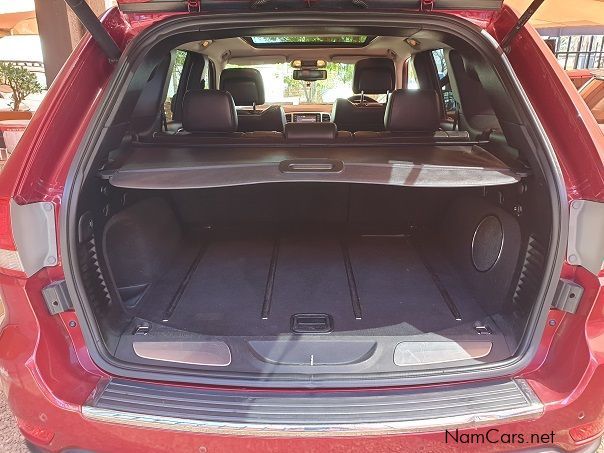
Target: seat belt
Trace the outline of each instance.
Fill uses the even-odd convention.
[[[166,132],[168,131],[168,127],[167,116],[165,112],[165,107],[162,107],[161,114],[161,119],[162,129]]]
[[[484,130],[481,134],[477,136],[477,141],[489,141],[490,137],[493,132],[495,132],[495,129],[491,128]]]
[[[460,107],[459,103],[455,100],[454,99],[455,111],[453,119],[453,129],[451,130],[455,131],[459,130],[460,114]]]

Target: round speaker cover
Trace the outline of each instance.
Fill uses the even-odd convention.
[[[483,219],[476,228],[472,242],[472,259],[474,267],[481,272],[485,272],[491,269],[497,262],[501,253],[503,245],[503,229],[500,220],[495,215],[489,215]]]

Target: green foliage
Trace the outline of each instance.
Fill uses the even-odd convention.
[[[328,62],[325,68],[328,74],[327,79],[314,82],[306,82],[293,79],[293,69],[288,63],[279,63],[260,65],[254,66],[257,68],[271,68],[273,73],[271,77],[265,77],[265,85],[273,83],[278,83],[283,82],[285,89],[282,95],[287,98],[298,98],[303,103],[307,103],[316,104],[324,102],[323,96],[329,90],[340,86],[351,87],[353,78],[354,65],[343,63]],[[229,64],[226,68],[248,67]]]
[[[354,65],[328,62],[326,68],[328,75],[327,79],[309,83],[302,81],[293,80],[293,72],[289,72],[284,79],[287,87],[286,92],[286,96],[299,96],[304,94],[305,103],[323,103],[322,94],[331,89],[340,86],[351,86],[353,77]]]
[[[32,94],[36,94],[42,92],[42,86],[38,81],[35,74],[29,71],[25,68],[8,62],[2,62],[0,65],[0,84],[9,86],[13,90],[12,99],[13,97],[12,107],[14,111],[18,111],[23,100],[28,96]]]
[[[187,51],[177,50],[174,61],[173,72],[173,77],[175,81],[175,85],[177,86],[181,76],[187,56]]]

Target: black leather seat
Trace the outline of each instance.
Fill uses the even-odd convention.
[[[272,143],[276,141],[283,141],[283,133],[270,131],[244,132],[238,132],[238,117],[233,99],[229,92],[221,90],[191,90],[186,93],[183,102],[183,125],[182,130],[175,134],[162,133],[154,135],[152,142],[176,145],[206,144],[234,145],[260,143]],[[200,141],[199,137],[204,137]]]
[[[261,74],[258,70],[251,68],[230,68],[222,71],[220,78],[220,89],[227,91],[232,95],[236,106],[240,107],[244,106],[253,108],[251,110],[238,109],[237,114],[239,118],[239,132],[267,131],[273,131],[282,132],[286,122],[284,110],[281,106],[272,105],[263,110],[258,110],[256,106],[265,104],[265,99],[264,86]]]
[[[380,132],[370,131],[358,131],[354,133],[354,139],[373,138],[415,137],[449,141],[453,140],[468,141],[470,136],[464,131],[440,131],[440,125],[441,119],[440,104],[437,91],[432,90],[395,90],[389,97],[384,118],[384,125],[385,131]]]
[[[388,101],[384,118],[384,122],[385,130],[391,133],[417,133],[432,134],[440,129],[440,123],[441,117],[438,93],[433,90],[395,90],[390,96]]]
[[[362,100],[365,94],[386,94],[394,90],[396,85],[396,75],[394,63],[390,58],[369,58],[358,61],[355,66],[353,81],[353,92],[361,97],[354,96],[355,101],[344,99],[337,99],[332,109],[332,121],[337,124],[338,130],[354,132],[359,131],[384,131],[384,123],[385,105],[377,102],[366,102]],[[356,99],[361,99],[357,103]]]
[[[238,118],[232,96],[228,92],[221,90],[211,90],[191,90],[186,93],[183,102],[183,128],[186,133],[198,135],[222,137],[239,137],[243,135],[238,130]]]

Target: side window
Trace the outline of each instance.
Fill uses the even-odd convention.
[[[409,58],[407,61],[407,75],[406,88],[410,90],[419,90],[420,86],[416,70],[413,62],[413,58]]]
[[[172,121],[174,112],[172,104],[174,98],[178,90],[183,70],[187,55],[187,52],[178,49],[175,53],[175,60],[170,74],[169,74],[167,94],[164,104],[164,110],[167,122]]]
[[[431,51],[437,73],[438,79],[445,109],[448,114],[456,111],[456,102],[455,102],[449,78],[449,74],[443,48]]]

